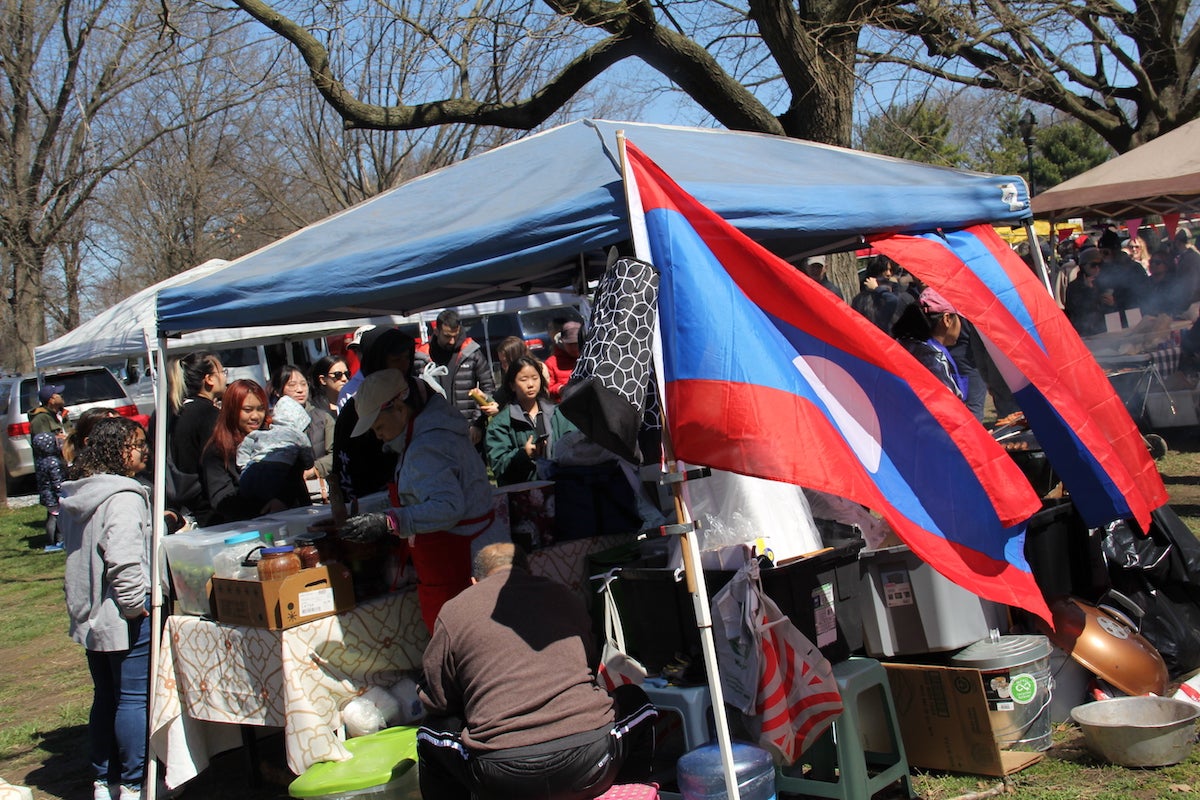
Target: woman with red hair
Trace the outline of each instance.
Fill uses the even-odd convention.
[[[251,518],[311,503],[301,467],[287,482],[287,488],[277,497],[256,496],[242,490],[239,484],[239,471],[236,460],[238,446],[248,434],[270,426],[266,392],[255,381],[237,380],[228,385],[224,394],[218,419],[212,435],[203,449],[200,477],[203,490],[212,510],[197,522],[203,526]]]

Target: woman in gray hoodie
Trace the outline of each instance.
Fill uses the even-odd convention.
[[[149,491],[133,477],[148,466],[149,450],[145,431],[134,421],[120,417],[98,421],[71,468],[70,480],[62,484],[60,525],[63,530],[66,549],[65,592],[72,638],[84,646],[94,685],[93,703],[89,719],[89,736],[96,798],[140,798],[145,763],[151,623],[149,617],[151,518]],[[119,787],[119,795],[110,794],[110,785]]]

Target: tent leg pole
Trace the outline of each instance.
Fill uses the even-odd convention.
[[[167,340],[160,337],[157,351],[154,355],[158,379],[155,384],[154,447],[154,475],[151,562],[151,629],[149,673],[150,708],[149,720],[152,725],[155,718],[153,705],[158,681],[158,662],[163,624],[162,568],[163,564],[162,539],[165,534],[165,500],[167,464],[167,385],[165,363]],[[149,800],[156,800],[158,783],[158,760],[147,742],[146,753],[147,760],[143,785],[143,796]],[[148,725],[147,735],[148,740],[151,732]]]
[[[718,743],[721,755],[728,799],[740,800],[740,794],[732,751],[732,741],[729,731],[712,628],[711,613],[698,543],[694,532],[682,534],[681,541],[685,579],[688,590],[691,595],[699,632],[712,704]],[[685,524],[691,522],[690,515],[683,501],[681,483],[674,483],[672,489],[678,521]],[[669,437],[664,426],[664,446],[670,448]],[[673,472],[677,463],[672,459],[671,468]]]
[[[681,539],[686,585],[691,595],[699,630],[727,793],[728,800],[741,800],[724,702],[712,630],[712,623],[707,590],[701,565],[699,546],[694,533],[685,533]],[[636,256],[650,263],[650,250],[639,196],[626,168],[624,131],[618,131],[617,136],[623,182],[630,217],[631,235]],[[665,399],[662,341],[656,316],[652,350],[655,370],[655,384],[663,417],[662,428],[663,458],[670,472],[675,472],[679,466],[674,454]],[[678,523],[685,524],[692,522],[684,500],[681,482],[673,482],[672,493]]]
[[[1024,226],[1030,247],[1030,255],[1034,270],[1048,292],[1053,295],[1047,266],[1041,252],[1040,243],[1037,238],[1032,219],[1025,219]]]

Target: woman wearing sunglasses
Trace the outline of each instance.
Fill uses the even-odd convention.
[[[324,356],[312,366],[308,381],[312,388],[312,395],[305,407],[309,412],[311,423],[310,430],[315,457],[314,467],[321,484],[322,500],[329,502],[329,477],[332,471],[334,430],[338,409],[337,401],[339,393],[349,380],[350,374],[347,362],[338,356]]]
[[[338,410],[337,401],[339,393],[349,380],[350,374],[347,362],[341,357],[330,355],[322,358],[313,365],[310,374],[310,382],[314,390],[313,405],[328,412],[336,418]]]

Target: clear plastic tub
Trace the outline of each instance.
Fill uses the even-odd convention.
[[[214,573],[214,557],[225,548],[225,539],[240,531],[224,527],[220,529],[199,530],[177,533],[163,538],[163,544],[176,596],[175,613],[204,616],[210,614],[207,586]]]

